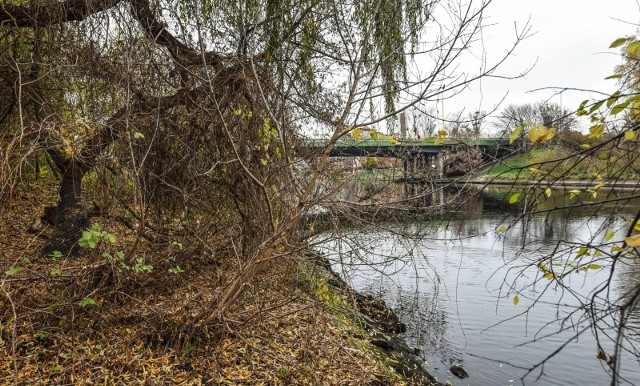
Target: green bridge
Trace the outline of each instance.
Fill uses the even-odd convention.
[[[499,158],[512,152],[513,148],[510,144],[508,139],[498,138],[479,138],[468,140],[447,139],[436,144],[435,141],[399,140],[340,140],[335,143],[329,154],[330,157],[379,157],[400,158],[402,162],[405,178],[410,179],[440,179],[446,176],[445,164],[446,152],[467,146],[478,147],[487,158]],[[304,143],[303,148],[312,151],[320,151],[326,148],[328,140],[309,140]]]
[[[479,138],[465,141],[454,139],[446,139],[442,142],[437,144],[433,141],[428,142],[413,140],[400,140],[396,141],[386,140],[340,140],[336,142],[329,155],[332,157],[358,157],[367,156],[404,158],[421,155],[434,155],[463,146],[472,146],[477,147],[485,153],[496,155],[511,149],[508,139],[498,138]],[[309,140],[304,143],[303,147],[312,150],[318,150],[323,149],[327,146],[328,140],[319,140]]]

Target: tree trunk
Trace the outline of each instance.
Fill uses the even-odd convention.
[[[85,172],[76,163],[71,163],[66,169],[62,175],[59,193],[59,200],[57,206],[57,212],[55,228],[52,237],[48,240],[43,249],[43,253],[48,255],[54,251],[59,251],[64,255],[71,255],[75,254],[79,251],[78,242],[82,235],[82,231],[89,227],[89,222],[88,215],[85,203],[82,197],[81,183]]]

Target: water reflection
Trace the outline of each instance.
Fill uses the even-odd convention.
[[[428,369],[442,381],[449,380],[458,385],[506,385],[518,383],[528,368],[539,362],[588,325],[581,305],[608,277],[609,271],[604,259],[602,268],[568,274],[565,262],[575,260],[575,242],[585,243],[611,229],[620,230],[612,241],[621,240],[628,220],[640,206],[635,197],[625,208],[605,201],[606,196],[624,202],[624,196],[612,192],[589,198],[599,205],[547,212],[548,209],[565,207],[588,198],[572,197],[568,191],[556,191],[550,196],[543,192],[538,207],[539,213],[522,215],[522,206],[505,204],[504,198],[514,194],[514,190],[450,191],[442,189],[444,197],[455,197],[457,202],[447,202],[447,216],[435,216],[402,223],[389,222],[363,231],[354,228],[344,231],[340,238],[318,239],[322,251],[334,259],[336,268],[359,290],[383,297],[409,325],[407,336],[410,343],[422,350]],[[547,385],[592,385],[608,383],[607,365],[596,358],[598,344],[588,331],[526,379],[527,383]],[[627,328],[631,340],[622,354],[622,372],[632,383],[640,384],[638,355],[640,323],[640,309],[637,298],[628,312]],[[640,284],[640,263],[627,258],[614,272],[612,294],[602,302],[610,301],[627,293],[630,298]],[[564,262],[557,269],[568,289],[546,279],[535,285],[528,285],[541,275],[540,269],[530,264],[532,260],[549,254],[549,264]],[[450,365],[463,363],[472,378],[457,380],[447,372]],[[604,349],[611,351],[612,343],[606,336],[600,336]],[[605,316],[599,323],[604,328],[613,321]],[[512,304],[515,293],[509,289],[516,289],[520,300],[517,305]],[[504,233],[497,231],[501,223],[509,227]]]

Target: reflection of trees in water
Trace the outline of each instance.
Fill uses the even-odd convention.
[[[640,296],[638,290],[640,287],[640,263],[637,259],[623,260],[624,266],[620,271],[619,276],[616,282],[616,291],[622,295],[621,304],[629,304],[626,314],[627,319],[625,323],[626,335],[625,349],[632,351],[640,364]]]
[[[530,292],[534,301],[541,301],[539,310],[545,310],[546,294],[556,306],[555,321],[544,328],[559,326],[559,331],[576,329],[591,321],[591,317],[602,318],[594,326],[598,331],[585,329],[600,334],[596,339],[610,337],[616,314],[606,315],[600,311],[608,312],[622,303],[607,296],[595,305],[595,311],[590,311],[588,295],[593,293],[591,283],[582,291],[584,284],[581,271],[570,274],[569,260],[572,264],[599,263],[604,269],[589,268],[589,272],[605,272],[606,257],[599,258],[590,253],[579,263],[575,253],[587,244],[603,245],[602,239],[607,231],[626,229],[634,208],[640,207],[637,201],[625,200],[623,194],[604,192],[597,198],[620,200],[616,202],[604,201],[588,207],[580,207],[564,210],[559,208],[576,204],[580,198],[571,198],[567,191],[556,190],[536,207],[529,206],[524,216],[522,206],[505,203],[505,199],[514,191],[494,189],[483,193],[469,189],[444,189],[437,187],[447,205],[443,216],[434,211],[433,217],[412,220],[410,211],[375,222],[367,223],[356,231],[352,229],[340,235],[341,251],[343,273],[359,275],[360,285],[356,287],[383,298],[397,311],[404,322],[408,324],[408,342],[422,349],[426,360],[437,359],[448,365],[459,362],[463,350],[458,345],[457,328],[451,314],[446,311],[446,301],[438,302],[437,268],[430,266],[426,250],[442,243],[438,240],[463,245],[468,238],[485,235],[481,242],[496,246],[512,254],[501,259],[508,274],[503,285],[518,284],[521,298]],[[640,305],[636,302],[625,323],[627,343],[624,347],[637,359],[640,355]],[[640,261],[631,260],[627,266],[616,269],[621,275],[616,288],[612,288],[611,296],[638,288],[640,281]],[[552,281],[542,277],[543,271],[536,266],[536,262],[541,262],[561,280]],[[500,225],[508,225],[509,229],[504,232],[497,230]],[[539,278],[532,287],[528,283],[532,277]],[[625,368],[635,360],[623,359]],[[428,266],[423,272],[420,266],[423,261]],[[395,194],[403,187],[395,184]],[[419,191],[415,190],[412,197],[420,197]],[[434,277],[416,277],[426,273]],[[571,287],[572,281],[577,287],[575,292]],[[430,192],[428,185],[423,192]]]
[[[400,283],[390,283],[388,279],[383,282],[369,283],[364,288],[362,292],[386,299],[389,306],[394,309],[402,321],[407,324],[407,332],[405,338],[410,345],[419,349],[423,359],[430,361],[436,358],[448,367],[452,365],[462,363],[463,353],[459,347],[451,339],[448,333],[452,328],[446,308],[438,300],[439,289],[437,284],[429,291],[423,287],[412,292],[408,292],[404,283],[404,289],[400,288]],[[389,293],[396,295],[391,297]]]

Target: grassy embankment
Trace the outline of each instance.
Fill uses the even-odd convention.
[[[538,145],[530,150],[513,156],[493,166],[480,174],[489,177],[510,180],[535,178],[577,180],[609,179],[636,180],[640,179],[640,162],[635,151],[627,151],[623,148],[610,146],[593,151],[579,146],[567,146],[562,144],[544,146]],[[578,155],[570,156],[577,153]]]

